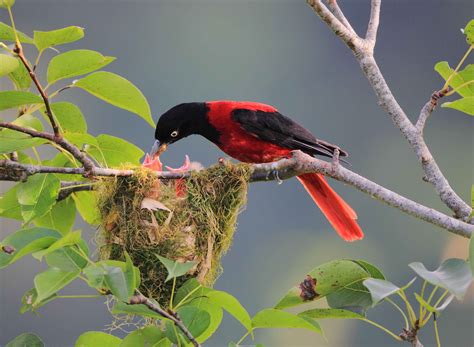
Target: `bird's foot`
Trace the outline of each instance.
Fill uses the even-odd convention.
[[[280,185],[284,182],[283,181],[279,176],[279,172],[276,168],[275,170],[272,170],[271,172],[273,176],[275,181],[276,181],[278,185]]]

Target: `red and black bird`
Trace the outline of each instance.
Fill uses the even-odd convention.
[[[279,113],[277,109],[271,106],[254,102],[226,101],[211,101],[185,103],[175,106],[162,115],[157,124],[155,135],[156,140],[151,153],[152,157],[157,153],[164,151],[168,145],[190,135],[199,134],[215,144],[224,152],[234,158],[243,162],[254,163],[262,163],[275,161],[290,156],[292,150],[300,150],[312,156],[319,155],[332,158],[337,148],[342,156],[347,156],[347,152],[332,144],[318,139],[306,129],[289,118]],[[330,187],[322,174],[302,174],[297,177],[340,236],[347,241],[363,239],[363,233],[357,222],[357,216],[353,209]]]

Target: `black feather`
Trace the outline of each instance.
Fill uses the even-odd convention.
[[[338,149],[342,157],[346,156],[349,154],[335,145],[318,139],[302,126],[278,112],[271,112],[257,111],[245,109],[235,109],[232,114],[233,120],[240,124],[242,128],[258,138],[292,150],[300,150],[311,155],[320,155],[332,158],[336,149]]]

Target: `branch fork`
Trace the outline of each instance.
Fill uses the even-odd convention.
[[[445,89],[433,94],[429,101],[422,108],[416,124],[412,123],[393,95],[380,70],[374,57],[374,53],[380,17],[381,0],[371,0],[371,6],[370,17],[365,38],[359,37],[351,28],[343,14],[338,7],[332,12],[319,0],[306,0],[316,13],[341,40],[352,50],[364,73],[378,98],[378,102],[391,118],[410,144],[421,165],[427,180],[432,184],[443,203],[454,212],[455,217],[464,221],[468,221],[472,212],[471,206],[464,202],[452,188],[440,169],[423,138],[423,130],[427,120],[437,104],[438,99],[447,93]],[[329,0],[328,5],[331,9],[338,4],[334,1]]]

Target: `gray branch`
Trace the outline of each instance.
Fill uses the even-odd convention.
[[[379,103],[408,141],[416,155],[425,173],[426,181],[432,184],[443,203],[453,211],[456,217],[468,221],[472,212],[472,208],[458,196],[452,188],[440,169],[424,140],[422,130],[428,117],[434,109],[434,105],[425,105],[420,113],[418,127],[411,122],[393,95],[380,70],[373,55],[375,45],[380,13],[380,0],[372,0],[371,7],[371,14],[366,39],[362,39],[345,27],[328,9],[320,0],[307,0],[308,3],[321,18],[348,46],[353,52],[376,95]]]
[[[327,3],[330,10],[337,19],[354,34],[356,33],[350,23],[346,18],[343,12],[339,6],[337,2],[337,0],[327,0]]]
[[[469,238],[474,231],[474,225],[465,222],[454,218],[402,196],[336,163],[327,162],[310,156],[299,151],[294,151],[292,157],[274,162],[261,164],[254,164],[250,182],[285,180],[306,173],[319,173],[350,185],[384,203],[422,220],[438,226],[457,235]],[[27,177],[34,174],[45,173],[84,174],[84,168],[75,168],[53,167],[23,164],[6,159],[0,161],[0,178],[2,170],[13,173],[13,177]],[[62,191],[58,198],[63,199],[73,192],[93,189],[92,185],[88,186],[81,182],[63,182]],[[128,176],[133,174],[134,170],[127,170],[96,168],[94,172],[96,176]],[[189,177],[190,173],[165,172],[156,172],[157,178],[166,179],[181,179]]]

